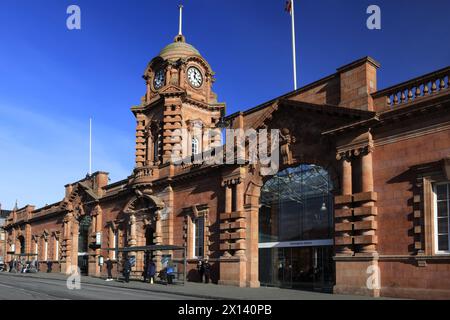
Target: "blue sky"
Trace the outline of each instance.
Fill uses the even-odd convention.
[[[147,63],[166,45],[171,42],[178,30],[178,0],[0,0],[0,202],[4,208],[11,208],[17,198],[20,207],[29,203],[39,206],[61,200],[64,194],[64,185],[83,178],[88,170],[88,118],[93,116],[93,169],[108,171],[113,182],[122,179],[131,174],[134,164],[134,119],[129,107],[138,104],[145,90],[142,74]],[[382,88],[449,65],[450,59],[449,23],[450,1],[444,0],[421,1],[417,0],[296,0],[296,20],[298,75],[299,85],[304,85],[334,72],[336,68],[368,54],[381,62],[377,87]],[[227,103],[228,113],[249,108],[292,90],[292,71],[290,17],[284,10],[285,0],[184,0],[184,21],[183,30],[188,42],[194,45],[209,62],[216,73],[215,89],[220,100]],[[380,5],[382,17],[382,29],[374,31],[366,28],[366,8],[371,4]],[[71,3],[81,7],[81,30],[67,30],[66,25],[66,9]]]

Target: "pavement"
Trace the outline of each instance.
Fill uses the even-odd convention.
[[[92,299],[111,300],[198,300],[206,299],[231,300],[371,300],[376,298],[359,296],[331,294],[305,291],[269,287],[251,288],[241,288],[229,286],[188,282],[184,284],[169,285],[144,283],[140,281],[131,281],[127,283],[120,281],[106,281],[100,278],[85,276],[81,276],[81,289],[70,290],[66,284],[68,276],[60,273],[19,274],[0,272],[0,299],[19,300],[52,300],[56,299],[71,300],[88,300]]]

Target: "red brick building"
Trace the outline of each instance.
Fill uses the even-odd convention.
[[[6,233],[4,229],[5,223],[6,225],[6,220],[9,215],[11,211],[9,210],[3,210],[1,207],[1,203],[0,206],[0,265],[4,264],[6,260]]]
[[[211,66],[180,34],[148,64],[144,74],[146,91],[139,105],[130,108],[136,118],[135,170],[123,180],[108,185],[108,173],[97,172],[79,181],[66,185],[65,197],[61,201],[38,209],[30,205],[13,211],[6,222],[8,251],[37,254],[40,261],[54,260],[53,271],[69,272],[71,266],[79,266],[84,273],[97,276],[102,275],[98,261],[100,256],[121,262],[123,255],[105,248],[121,248],[149,245],[174,245],[186,247],[188,279],[197,280],[195,270],[198,259],[207,257],[213,266],[212,279],[220,284],[253,287],[268,285],[370,295],[431,298],[450,298],[449,202],[450,196],[450,114],[449,67],[381,90],[377,88],[378,62],[366,57],[339,68],[329,76],[251,109],[221,118],[225,111],[225,103],[219,103],[211,87],[215,79]],[[219,123],[235,129],[279,129],[279,172],[262,176],[263,163],[215,164],[203,162],[179,165],[172,162],[174,154],[186,159],[220,145],[219,135],[204,136],[196,133],[216,129]],[[146,258],[143,252],[133,252],[136,257],[135,275],[140,276]],[[157,251],[152,257],[160,270],[166,254],[177,254]],[[189,133],[189,139],[181,134],[181,128]]]

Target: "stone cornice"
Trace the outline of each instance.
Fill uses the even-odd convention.
[[[336,159],[338,160],[345,159],[349,159],[354,156],[357,156],[368,153],[373,152],[374,148],[374,144],[371,133],[367,131],[363,133],[352,139],[348,139],[338,142],[336,148],[337,152]]]

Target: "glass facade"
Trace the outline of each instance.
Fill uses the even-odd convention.
[[[78,266],[80,269],[81,274],[88,274],[88,255],[87,255],[89,243],[89,230],[91,222],[91,217],[87,215],[80,219],[79,225],[78,246]]]
[[[87,253],[88,251],[89,237],[89,230],[91,222],[91,217],[86,215],[80,220],[79,225],[78,249],[79,254],[80,253]]]
[[[333,248],[332,244],[333,216],[333,198],[332,194],[333,186],[327,171],[321,167],[313,165],[301,165],[294,168],[289,168],[280,172],[265,183],[261,191],[261,205],[259,213],[259,267],[260,281],[262,285],[268,285],[297,288],[307,288],[325,290],[332,287],[334,279]]]
[[[333,250],[332,246],[322,246],[316,247],[310,246],[308,247],[293,247],[265,248],[259,249],[259,274],[261,285],[314,290],[323,291],[331,291],[334,283],[334,266],[332,258],[333,254]]]

